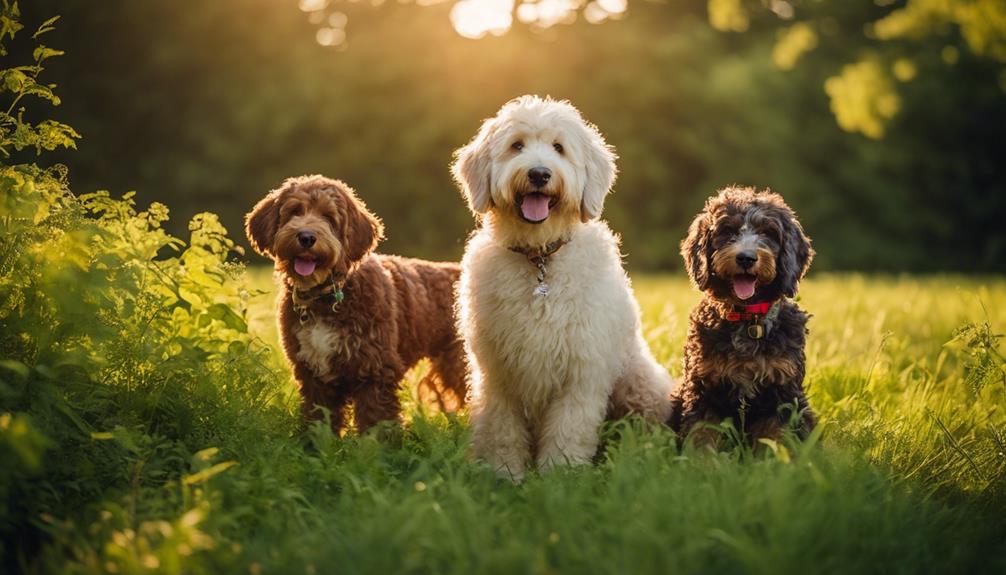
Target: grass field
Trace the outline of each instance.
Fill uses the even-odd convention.
[[[808,351],[810,400],[821,417],[823,433],[812,446],[779,446],[755,457],[741,448],[717,454],[679,451],[670,432],[633,421],[613,422],[604,428],[605,447],[595,466],[530,476],[522,486],[497,479],[490,470],[468,459],[466,417],[423,416],[412,406],[406,426],[360,437],[335,438],[324,427],[298,428],[295,391],[276,347],[270,272],[250,270],[251,283],[267,292],[250,299],[250,329],[272,348],[263,358],[275,372],[271,392],[225,405],[205,425],[215,433],[185,440],[195,452],[178,478],[152,480],[148,469],[165,455],[139,456],[129,480],[109,485],[64,518],[41,518],[47,537],[31,570],[54,572],[183,573],[954,573],[1002,572],[1006,568],[1005,389],[999,343],[992,343],[982,325],[989,321],[993,332],[1006,326],[1006,279],[870,277],[821,274],[804,283],[800,301],[813,315]],[[679,277],[638,277],[635,282],[647,336],[658,358],[678,376],[687,314],[699,296]],[[955,329],[970,322],[977,326],[954,340]]]
[[[1000,438],[1006,429],[1004,382],[997,379],[977,392],[964,378],[972,347],[950,342],[957,327],[969,322],[1006,326],[1006,282],[1000,279],[884,278],[839,275],[815,277],[804,284],[800,301],[813,315],[808,351],[810,398],[823,421],[824,433],[816,445],[752,457],[740,449],[717,455],[678,452],[668,432],[645,428],[637,422],[619,422],[606,427],[606,449],[598,466],[533,477],[520,487],[496,480],[488,470],[467,460],[465,419],[413,417],[406,430],[380,442],[371,436],[340,441],[317,429],[308,435],[308,448],[296,440],[272,446],[273,455],[251,445],[241,474],[222,475],[216,486],[225,496],[224,509],[251,495],[264,507],[247,528],[238,531],[245,558],[272,571],[360,573],[421,572],[602,572],[606,573],[731,572],[992,572],[1006,569],[1005,458]],[[641,277],[635,283],[648,338],[658,358],[678,376],[688,311],[699,297],[681,278]],[[253,327],[273,343],[272,293],[255,300]],[[268,272],[257,271],[254,283],[269,286]]]

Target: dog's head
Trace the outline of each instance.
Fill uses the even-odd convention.
[[[246,232],[253,248],[261,254],[274,259],[277,270],[286,276],[294,286],[304,289],[309,289],[327,280],[333,272],[345,275],[374,248],[383,235],[383,228],[379,219],[370,212],[349,186],[339,181],[317,175],[289,179],[259,202],[246,217]]]
[[[531,226],[540,225],[560,230],[574,223],[600,217],[604,200],[616,178],[615,154],[595,127],[587,122],[569,102],[531,96],[523,96],[505,104],[493,118],[485,120],[476,136],[456,152],[452,172],[472,210],[478,217],[491,212],[507,223],[530,232]]]
[[[692,222],[687,236],[680,246],[688,273],[695,285],[720,300],[735,303],[772,300],[782,296],[792,297],[796,294],[799,282],[807,271],[814,254],[811,244],[795,215],[780,195],[768,192],[757,193],[753,188],[728,188],[708,200],[704,209]]]

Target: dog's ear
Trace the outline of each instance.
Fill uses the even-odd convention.
[[[460,187],[472,212],[477,215],[486,213],[492,205],[492,169],[491,146],[496,129],[496,118],[485,120],[476,136],[466,145],[456,151],[451,169],[452,175]]]
[[[279,215],[280,197],[282,193],[282,188],[270,192],[267,196],[258,202],[245,218],[245,228],[246,234],[253,249],[258,253],[268,257],[272,256],[271,252],[273,241],[279,226]]]
[[[782,201],[781,197],[776,196],[778,204],[776,208],[782,229],[782,240],[777,265],[777,274],[780,284],[780,289],[784,295],[791,297],[795,296],[798,290],[799,281],[805,276],[815,254],[810,241],[792,210]]]
[[[700,290],[706,290],[709,284],[710,274],[711,238],[712,228],[711,215],[705,210],[698,214],[691,224],[686,238],[681,242],[681,254],[684,260],[686,269],[694,285]]]
[[[341,181],[337,181],[334,193],[341,194],[346,212],[343,229],[343,240],[346,252],[346,257],[349,262],[356,262],[362,259],[377,246],[380,240],[384,239],[384,229],[381,220],[367,209],[366,205],[360,200],[352,189]]]
[[[608,145],[598,130],[594,125],[584,122],[585,132],[583,146],[585,158],[585,178],[580,209],[581,220],[585,222],[599,217],[602,211],[605,197],[611,189],[617,176],[616,155],[614,148]]]

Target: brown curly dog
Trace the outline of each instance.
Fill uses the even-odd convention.
[[[320,176],[306,176],[287,180],[258,203],[246,218],[246,233],[255,251],[273,259],[280,289],[278,321],[284,350],[301,389],[304,417],[316,419],[324,415],[315,406],[322,406],[331,411],[331,425],[336,434],[343,429],[347,406],[352,402],[356,428],[362,432],[381,420],[397,420],[401,409],[398,397],[399,384],[406,372],[422,358],[431,359],[432,373],[419,385],[420,399],[454,411],[464,403],[466,367],[463,348],[454,326],[454,287],[460,272],[457,264],[432,262],[371,253],[383,235],[383,225],[345,183]]]
[[[695,218],[680,249],[693,284],[705,293],[702,301],[691,313],[685,352],[683,381],[672,397],[673,409],[669,424],[684,437],[691,432],[696,443],[715,446],[719,435],[705,424],[718,424],[728,418],[754,442],[761,438],[775,439],[792,424],[798,437],[805,439],[815,424],[815,416],[809,408],[803,388],[807,315],[791,300],[815,253],[797,218],[780,195],[747,188],[728,188],[708,200],[703,211]]]

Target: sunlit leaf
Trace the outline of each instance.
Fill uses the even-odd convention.
[[[841,74],[827,79],[825,89],[831,101],[831,108],[840,127],[846,131],[859,132],[871,138],[878,139],[884,135],[886,122],[895,116],[900,107],[900,100],[891,78],[884,67],[876,59],[868,59],[843,67]]]
[[[39,63],[49,58],[66,54],[65,52],[46,47],[47,46],[39,46],[34,50],[33,55],[34,60]]]
[[[193,474],[187,475],[183,478],[183,483],[186,485],[192,485],[204,482],[209,479],[238,464],[234,461],[228,461],[216,464],[208,468]]]

